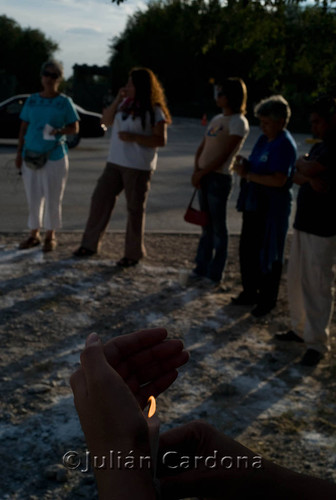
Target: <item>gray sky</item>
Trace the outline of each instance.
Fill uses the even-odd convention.
[[[65,77],[72,76],[72,66],[76,64],[103,65],[107,63],[109,54],[108,50],[109,42],[116,36],[122,32],[125,27],[128,18],[138,9],[145,10],[147,4],[141,0],[127,0],[118,6],[109,0],[0,0],[0,14],[15,20],[23,28],[30,27],[39,29],[59,45],[60,49],[54,56],[64,63]]]

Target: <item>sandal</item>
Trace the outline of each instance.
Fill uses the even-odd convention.
[[[20,243],[18,248],[21,250],[32,248],[39,245],[41,242],[40,238],[38,237],[31,236],[24,240]]]
[[[73,255],[76,257],[89,257],[95,254],[96,252],[92,250],[86,248],[82,246],[80,246],[77,250],[73,252]]]
[[[42,248],[42,250],[44,253],[49,252],[55,250],[56,246],[57,246],[57,242],[55,238],[51,238],[53,239],[45,239],[44,244]]]
[[[137,265],[139,261],[137,260],[130,259],[126,257],[124,257],[117,262],[117,266],[126,268],[129,267],[135,266]]]

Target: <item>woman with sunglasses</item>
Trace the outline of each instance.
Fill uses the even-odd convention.
[[[105,169],[99,179],[92,197],[89,216],[80,247],[73,254],[77,257],[89,257],[97,252],[109,221],[118,196],[124,189],[126,198],[128,215],[124,254],[116,265],[123,267],[135,266],[146,253],[144,242],[145,209],[150,185],[151,176],[156,167],[158,147],[165,146],[167,139],[167,124],[171,123],[171,117],[167,107],[163,89],[153,72],[147,68],[132,68],[126,86],[120,89],[114,102],[104,110],[102,122],[107,126],[112,126],[110,147]]]
[[[67,178],[69,165],[67,152],[66,135],[76,134],[79,130],[78,114],[71,99],[59,92],[59,86],[63,77],[63,66],[53,59],[43,64],[41,70],[42,91],[31,95],[25,103],[20,116],[21,120],[18,149],[16,159],[16,167],[21,170],[29,211],[28,226],[31,230],[29,237],[20,243],[19,249],[24,250],[37,246],[41,243],[40,228],[44,225],[46,230],[44,243],[42,250],[48,253],[56,248],[55,230],[61,227],[62,221],[62,201]],[[38,155],[47,154],[47,162],[40,168],[36,169],[28,160],[30,154]]]

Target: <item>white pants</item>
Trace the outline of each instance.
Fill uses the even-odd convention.
[[[40,170],[33,170],[26,166],[25,162],[23,162],[22,170],[22,174],[27,200],[29,212],[28,225],[29,229],[38,229],[43,227],[47,230],[54,230],[62,227],[62,201],[67,179],[69,166],[68,155],[57,161],[49,160]]]
[[[336,237],[322,237],[300,231],[294,230],[288,266],[288,294],[291,324],[292,330],[303,338],[307,347],[322,352],[328,351],[329,327],[334,305],[334,272],[333,265],[335,261]]]

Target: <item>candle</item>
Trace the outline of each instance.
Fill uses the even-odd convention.
[[[156,413],[156,401],[154,396],[150,396],[148,400],[149,407],[147,416],[146,417],[148,427],[151,458],[153,479],[155,480],[156,476],[157,463],[157,459],[159,443],[160,421]]]

